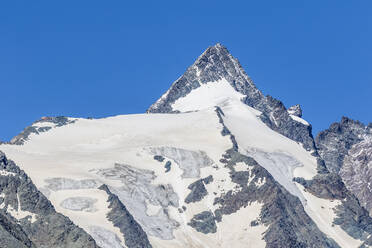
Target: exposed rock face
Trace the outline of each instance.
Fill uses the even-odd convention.
[[[25,141],[27,141],[30,135],[33,134],[37,134],[48,131],[53,128],[55,127],[59,127],[70,124],[75,122],[76,121],[63,116],[59,116],[57,117],[43,117],[42,119],[35,122],[30,126],[26,127],[22,132],[10,140],[12,141],[8,142],[11,144],[19,145],[23,145]]]
[[[6,247],[32,248],[37,247],[33,243],[29,238],[20,225],[10,216],[5,212],[2,209],[0,212],[0,246],[5,248]]]
[[[215,44],[217,45],[208,48],[196,61],[193,65],[189,67],[185,73],[176,81],[172,85],[170,89],[155,103],[148,109],[148,112],[153,113],[165,113],[174,112],[171,105],[178,99],[185,96],[193,90],[208,82],[214,82],[224,78],[238,91],[248,93],[252,102],[260,102],[264,97],[260,91],[256,87],[253,82],[244,71],[238,61],[231,55],[227,49],[220,44]]]
[[[208,211],[204,211],[200,213],[195,215],[188,224],[189,225],[194,228],[198,231],[203,233],[206,234],[211,233],[215,233],[217,230],[216,222],[214,216],[212,212]]]
[[[306,213],[299,199],[291,194],[275,181],[271,175],[252,158],[243,155],[233,150],[228,150],[225,156],[226,160],[226,165],[231,171],[231,179],[240,186],[238,191],[230,191],[221,197],[215,199],[215,204],[220,207],[214,212],[216,221],[221,221],[223,215],[229,215],[255,202],[258,202],[263,204],[259,219],[253,225],[260,223],[269,226],[268,230],[264,233],[264,238],[267,248],[272,247],[339,247],[335,242],[324,235]],[[235,171],[234,167],[239,163],[243,163],[252,169],[248,171]]]
[[[123,234],[125,239],[125,246],[132,248],[149,248],[153,247],[150,244],[146,234],[143,230],[141,226],[134,220],[133,216],[129,213],[127,209],[122,203],[116,195],[112,194],[107,185],[103,185],[98,189],[104,190],[109,196],[108,200],[110,203],[109,207],[111,211],[107,214],[108,219],[113,222],[115,226],[120,228],[120,230]]]
[[[251,226],[264,225],[269,227],[263,237],[266,242],[266,247],[339,247],[336,242],[329,238],[321,232],[313,221],[306,213],[300,200],[289,192],[275,180],[272,176],[265,168],[261,166],[251,157],[243,155],[239,152],[239,148],[233,135],[224,123],[223,118],[224,114],[221,109],[217,108],[216,112],[223,128],[222,135],[229,135],[232,143],[232,148],[226,151],[221,160],[230,171],[230,175],[232,182],[238,186],[213,200],[217,210],[213,212],[204,211],[194,216],[188,224],[200,232],[205,233],[213,233],[217,231],[218,225],[215,223],[221,222],[224,215],[228,216],[252,204],[257,203],[262,204],[261,212],[258,218],[250,223]],[[242,171],[236,169],[238,165],[244,164],[247,169]]]
[[[302,117],[302,110],[299,104],[293,106],[289,108],[287,109],[289,110],[287,110],[290,115],[293,115],[298,117]]]
[[[98,170],[97,174],[109,180],[116,180],[122,184],[122,186],[116,187],[110,187],[110,192],[116,195],[126,208],[136,219],[139,224],[147,234],[158,237],[162,239],[173,239],[173,230],[180,225],[167,214],[169,206],[179,207],[179,200],[178,196],[174,191],[172,185],[154,185],[152,183],[156,176],[155,176],[153,171],[139,169],[126,164],[116,164],[114,168]],[[162,210],[150,216],[146,214],[147,206],[148,201],[151,205],[158,206]]]
[[[27,175],[13,162],[7,159],[4,154],[0,151],[0,193],[1,197],[0,216],[0,230],[3,247],[52,247],[61,248],[82,247],[94,248],[98,247],[93,239],[82,229],[76,226],[66,217],[56,212],[54,208],[44,195],[40,193]]]
[[[316,145],[319,153],[327,168],[326,172],[315,176],[312,180],[305,180],[297,178],[295,180],[303,185],[311,193],[321,198],[336,200],[337,199],[343,201],[337,208],[337,217],[333,223],[341,226],[350,236],[365,241],[361,247],[367,247],[372,244],[371,233],[372,235],[372,219],[367,212],[371,210],[371,203],[372,195],[370,186],[372,171],[372,138],[370,126],[366,126],[359,122],[343,117],[340,123],[333,123],[330,128],[320,133],[316,139]]]
[[[362,141],[365,135],[371,134],[371,129],[365,126],[361,123],[353,120],[343,116],[340,123],[333,123],[328,129],[321,132],[317,135],[316,140],[316,145],[318,149],[319,155],[323,158],[326,165],[329,171],[333,172],[338,173],[341,168],[343,164],[344,158],[352,147],[354,145]]]
[[[197,202],[203,199],[208,193],[204,185],[204,184],[208,184],[213,181],[213,176],[211,175],[207,177],[206,178],[200,179],[189,185],[188,187],[191,191],[187,196],[185,200],[185,203]]]
[[[335,200],[340,200],[341,204],[337,206],[336,217],[334,224],[338,225],[351,236],[365,242],[362,244],[368,245],[372,245],[371,233],[372,235],[372,219],[368,214],[368,213],[359,203],[355,196],[347,189],[339,176],[335,173],[328,173],[324,174],[318,174],[311,180],[305,180],[301,178],[295,178],[294,180],[303,185],[307,191],[320,198]]]
[[[320,156],[324,159],[325,164],[329,171],[339,174],[348,189],[355,195],[362,205],[364,207],[372,214],[372,191],[371,187],[372,173],[372,130],[370,125],[366,126],[359,122],[345,117],[343,117],[340,123],[333,123],[330,128],[322,132],[317,136],[316,141]]]
[[[209,47],[181,77],[173,83],[169,90],[156,102],[146,111],[150,113],[170,113],[177,112],[172,107],[176,100],[185,96],[193,90],[199,87],[203,84],[216,82],[221,79],[226,79],[235,90],[245,95],[243,102],[252,107],[262,112],[261,118],[269,127],[278,132],[295,141],[302,143],[306,149],[314,149],[314,144],[311,132],[311,125],[306,125],[291,118],[290,115],[282,102],[270,96],[264,96],[256,87],[253,82],[248,76],[241,66],[238,60],[232,56],[226,48],[220,44],[216,44],[215,46]]]
[[[343,180],[346,186],[358,199],[361,203],[370,213],[372,215],[372,155],[372,140],[368,139],[361,142],[353,146],[349,151],[347,156],[345,157],[343,165],[339,173]]]
[[[107,126],[113,127],[108,136],[91,137],[103,130],[98,128],[88,134],[89,140],[74,139],[72,147],[82,147],[83,153],[67,150],[63,155],[69,158],[63,165],[67,166],[79,156],[86,156],[82,163],[85,170],[75,170],[74,179],[64,175],[47,174],[43,180],[41,191],[50,198],[58,209],[72,218],[78,216],[74,221],[85,218],[82,225],[92,216],[92,225],[84,226],[85,231],[76,226],[66,217],[55,212],[54,207],[36,188],[26,174],[0,152],[0,247],[44,248],[49,247],[86,247],[119,248],[128,247],[179,247],[201,247],[213,241],[216,247],[237,247],[247,235],[256,236],[256,240],[262,241],[258,247],[324,247],[331,248],[346,247],[349,241],[361,247],[372,246],[372,220],[367,210],[372,211],[372,191],[370,185],[372,174],[372,123],[368,126],[346,118],[332,126],[318,136],[316,146],[311,133],[311,125],[302,119],[302,111],[299,105],[286,108],[281,101],[261,93],[244,71],[237,60],[222,45],[218,44],[207,49],[197,60],[147,112],[152,113],[177,113],[174,103],[200,87],[212,84],[222,79],[227,87],[240,93],[238,100],[221,102],[215,109],[216,118],[213,111],[198,112],[178,115],[165,115],[160,117],[182,117],[175,122],[179,126],[190,115],[209,114],[201,121],[212,120],[199,134],[199,118],[186,128],[192,128],[190,134],[202,135],[202,139],[188,139],[183,133],[184,128],[168,133],[170,118],[154,124],[166,125],[158,138],[155,133],[130,133],[130,128],[117,131],[116,126],[129,127],[128,122],[115,120],[115,125],[103,125],[107,132]],[[31,135],[40,134],[54,128],[74,123],[75,119],[63,117],[46,117],[28,127],[9,143],[18,145],[33,141]],[[258,135],[245,136],[233,125],[240,120],[232,118],[231,109],[239,111],[249,109],[252,113],[252,119],[258,122],[257,131],[268,132],[270,136],[260,143]],[[281,140],[275,147],[265,147],[278,135],[271,130],[278,132]],[[11,151],[16,147],[21,150],[16,155],[22,156],[28,146],[7,146]],[[252,143],[245,144],[239,137],[252,137]],[[242,119],[243,125],[238,127],[251,128],[247,119]],[[306,174],[302,177],[293,178],[294,171]],[[308,152],[282,135],[302,144]],[[327,212],[316,212],[324,204]],[[135,129],[142,124],[131,119],[131,124],[136,123]],[[74,163],[70,170],[79,167],[81,163]],[[230,231],[231,222],[239,227]],[[79,195],[70,195],[71,191],[80,191]],[[36,169],[41,159],[34,159]],[[103,218],[94,219],[99,212]],[[314,199],[315,204],[311,206],[309,199]],[[84,122],[79,120],[72,128]],[[270,129],[260,123],[260,118]],[[66,145],[59,147],[59,151],[65,149]],[[101,225],[104,220],[111,225]],[[329,214],[330,218],[324,218],[324,213]],[[201,146],[194,141],[205,142]],[[286,147],[290,143],[296,146]],[[243,112],[232,112],[237,115]],[[47,155],[54,156],[56,152]],[[226,235],[230,238],[220,238]]]

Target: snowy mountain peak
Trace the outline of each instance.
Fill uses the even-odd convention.
[[[233,57],[225,47],[219,43],[206,49],[186,71],[181,77],[174,82],[168,91],[146,111],[150,113],[163,113],[176,112],[181,111],[174,108],[173,105],[178,99],[186,97],[192,91],[204,85],[209,85],[223,82],[230,86],[226,93],[228,99],[230,96],[231,90],[235,91],[256,101],[261,100],[263,97],[262,93],[257,89],[253,82],[244,71],[237,59]],[[218,94],[217,98],[223,97],[218,89],[207,93],[210,98],[212,92]],[[212,103],[204,101],[204,102],[209,105]],[[216,86],[220,89],[225,87]]]
[[[301,118],[295,115],[290,114],[282,102],[270,96],[264,96],[246,73],[237,59],[230,54],[226,47],[219,43],[206,49],[186,71],[181,77],[174,82],[171,86],[147,111],[147,113],[173,113],[195,111],[216,106],[220,107],[231,101],[243,103],[261,112],[259,118],[268,126],[272,129],[293,140],[301,143],[309,150],[314,149],[314,144],[311,133],[311,125]]]
[[[0,144],[0,247],[39,248],[47,247],[62,248],[127,248],[256,247],[260,248],[303,247],[351,248],[372,247],[372,191],[370,185],[372,178],[372,127],[345,117],[338,123],[332,124],[329,129],[321,132],[315,142],[311,133],[311,125],[302,118],[302,110],[298,104],[287,109],[282,102],[270,96],[263,96],[244,71],[237,60],[219,43],[206,50],[148,111],[180,114],[144,114],[122,115],[98,119],[89,118],[43,117],[26,128],[10,142]]]

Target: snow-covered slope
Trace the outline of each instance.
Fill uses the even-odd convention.
[[[298,105],[287,110],[281,102],[270,97],[264,97],[245,73],[237,61],[218,43],[207,50],[169,90],[149,109],[148,114],[123,115],[100,119],[66,118],[45,118],[28,128],[9,143],[0,145],[0,149],[26,172],[40,191],[48,198],[58,212],[70,218],[72,222],[85,230],[101,248],[144,247],[322,247],[366,247],[371,244],[372,221],[355,198],[345,187],[337,176],[328,171],[318,153],[311,135],[311,125],[301,118],[302,112]],[[21,218],[28,213],[20,209],[5,209],[0,203],[0,208],[11,215]],[[10,171],[0,171],[0,175],[9,176]],[[32,220],[39,218],[30,214]]]
[[[181,99],[174,104],[184,111],[203,109],[199,111],[181,114],[150,114],[119,116],[97,120],[79,119],[74,123],[48,131],[39,135],[32,134],[23,146],[1,145],[0,149],[21,166],[53,204],[57,211],[67,216],[76,224],[82,227],[103,247],[125,247],[124,234],[106,217],[109,210],[108,195],[97,187],[103,184],[107,184],[123,203],[148,235],[150,242],[155,247],[226,247],[228,243],[234,247],[242,247],[248,239],[257,247],[266,247],[262,236],[268,227],[262,224],[254,227],[239,224],[239,218],[244,218],[247,224],[260,217],[262,203],[255,202],[230,215],[224,215],[221,222],[217,225],[215,234],[199,232],[187,224],[199,212],[215,210],[214,200],[230,190],[234,190],[238,185],[231,181],[229,172],[220,161],[223,155],[232,145],[229,137],[221,135],[222,126],[213,107],[204,104],[203,89],[190,94],[192,105],[188,103],[189,99]],[[310,179],[316,175],[316,159],[299,144],[275,132],[260,121],[258,111],[240,102],[238,94],[231,94],[226,100],[218,96],[212,106],[219,105],[224,113],[223,122],[234,135],[242,154],[252,157],[292,194],[300,198],[307,213],[311,217],[324,207],[324,211],[334,214],[331,201],[324,200],[320,205],[296,183],[292,180],[295,175]],[[362,242],[349,237],[347,233],[332,224],[333,218],[323,219],[314,217],[313,220],[326,235],[334,240],[342,247],[358,247]],[[214,181],[206,186],[208,194],[201,202],[184,203],[190,191],[188,186],[196,180],[212,176]],[[221,85],[216,84],[216,90],[213,84],[207,86],[211,92],[220,92]],[[164,165],[168,160],[172,163],[170,171],[166,172]],[[154,159],[154,154],[166,158],[162,163]],[[226,83],[222,92],[228,91]]]
[[[109,118],[96,120],[79,119],[75,123],[54,129],[39,135],[32,134],[23,146],[2,145],[0,149],[20,165],[55,206],[57,211],[69,217],[73,222],[82,227],[103,247],[125,247],[123,235],[106,217],[109,210],[106,193],[97,188],[103,184],[109,185],[147,233],[154,247],[185,247],[193,245],[200,245],[204,247],[208,244],[220,245],[228,240],[219,240],[217,236],[223,236],[223,229],[229,230],[229,225],[219,224],[218,232],[211,237],[197,232],[186,223],[201,210],[210,210],[213,206],[213,198],[234,186],[229,179],[228,170],[223,168],[219,160],[221,156],[231,145],[230,140],[220,134],[222,127],[214,110],[208,109],[201,112],[177,115],[167,114],[117,116]],[[178,211],[185,205],[184,200],[189,193],[188,185],[197,180],[212,175],[216,183],[210,190],[216,191],[216,195],[211,194],[209,201],[202,204],[190,204],[182,214]],[[161,154],[172,163],[170,172],[165,173],[164,164],[154,159],[154,154]],[[257,237],[259,242],[265,227],[255,227],[260,233],[251,233],[252,237]],[[255,214],[247,210],[251,219],[258,218],[260,206],[251,207],[256,210]],[[108,239],[116,235],[117,242],[110,241],[109,246],[102,245],[102,239]],[[121,180],[118,173],[127,178]],[[142,177],[150,177],[144,183]],[[103,231],[98,231],[96,227],[100,227]]]

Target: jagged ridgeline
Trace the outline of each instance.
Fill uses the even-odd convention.
[[[303,119],[300,104],[286,108],[282,102],[270,96],[264,96],[245,72],[236,58],[220,43],[206,50],[145,114],[121,115],[102,119],[61,117],[45,117],[35,122],[10,141],[0,145],[0,247],[67,247],[136,248],[148,247],[173,248],[226,247],[230,248],[251,247],[279,248],[284,247],[317,247],[337,248],[372,247],[372,193],[370,186],[372,171],[372,124],[366,125],[344,117],[340,123],[333,124],[314,140],[310,123]]]

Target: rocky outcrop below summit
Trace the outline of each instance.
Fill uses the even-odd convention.
[[[18,145],[22,145],[28,140],[30,135],[33,134],[37,134],[45,132],[55,127],[59,127],[70,124],[75,122],[76,120],[71,119],[63,116],[58,116],[56,117],[43,117],[39,120],[34,122],[31,126],[26,127],[22,132],[13,138],[12,137],[11,141],[8,143]]]
[[[73,224],[70,219],[61,214],[57,213],[52,205],[49,201],[36,187],[28,176],[12,161],[7,159],[4,153],[0,152],[0,235],[1,247],[27,247],[44,248],[48,247],[59,248],[98,248],[93,238],[82,229]]]
[[[146,234],[140,226],[115,194],[111,193],[107,185],[103,185],[98,188],[104,191],[109,195],[109,205],[110,211],[107,215],[108,219],[113,222],[115,226],[119,228],[125,239],[125,246],[132,248],[150,248],[152,247],[150,243]]]

